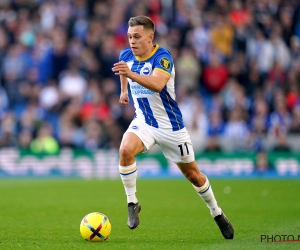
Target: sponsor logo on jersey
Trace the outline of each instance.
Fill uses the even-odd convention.
[[[162,59],[161,57],[160,64],[161,66],[166,69],[169,70],[171,66],[170,60],[168,58],[164,57]]]
[[[139,130],[139,127],[135,125],[134,124],[131,128],[135,130]]]
[[[131,91],[131,92],[133,95],[146,94],[154,94],[155,92],[144,87],[140,85],[132,85],[131,87],[130,85]]]

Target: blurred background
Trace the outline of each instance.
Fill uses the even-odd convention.
[[[127,46],[127,21],[131,16],[146,15],[152,18],[156,26],[155,42],[169,50],[173,56],[176,69],[176,88],[177,100],[182,111],[185,124],[191,136],[199,165],[209,173],[225,174],[229,171],[234,174],[250,174],[272,170],[278,174],[300,176],[300,2],[296,0],[111,0],[104,1],[89,0],[0,0],[0,175],[55,174],[77,174],[90,176],[111,177],[118,175],[118,150],[122,136],[134,116],[134,109],[132,104],[125,108],[119,105],[120,81],[111,70],[114,63],[118,61],[120,51]],[[160,152],[154,148],[152,154],[139,156],[146,175],[165,172],[176,172],[172,164],[164,159]]]

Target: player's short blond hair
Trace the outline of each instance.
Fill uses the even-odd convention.
[[[150,30],[154,32],[155,32],[155,27],[154,23],[149,17],[145,16],[138,16],[134,17],[131,17],[128,22],[128,25],[131,27],[138,26],[140,25],[144,27],[144,29]]]

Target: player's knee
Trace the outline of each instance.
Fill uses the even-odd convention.
[[[121,147],[119,151],[120,158],[124,160],[129,160],[133,158],[134,157],[134,153],[127,147]]]

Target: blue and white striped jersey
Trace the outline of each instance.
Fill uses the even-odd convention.
[[[149,125],[158,128],[171,128],[174,132],[184,128],[182,115],[175,100],[174,82],[175,76],[175,72],[173,60],[169,51],[156,44],[154,50],[149,56],[142,58],[134,56],[130,48],[124,49],[120,54],[120,61],[126,62],[131,71],[141,75],[151,75],[154,70],[159,70],[169,75],[170,78],[162,91],[158,93],[148,89],[128,78],[128,79],[135,108],[135,118],[143,121]]]

